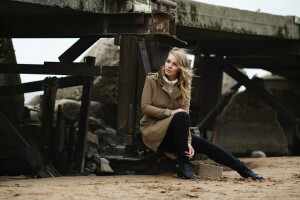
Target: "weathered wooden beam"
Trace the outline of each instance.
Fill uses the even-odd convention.
[[[229,63],[236,66],[236,67],[249,68],[262,68],[267,69],[271,68],[282,69],[282,70],[287,69],[291,70],[292,69],[300,69],[300,57],[260,57],[254,56],[256,57],[227,57],[226,60]]]
[[[77,140],[75,156],[75,168],[78,172],[82,173],[84,168],[85,159],[86,145],[88,126],[89,113],[91,97],[91,91],[93,83],[93,77],[91,76],[87,76],[89,77],[85,77],[83,87],[82,97],[80,110],[79,127],[78,135]],[[95,64],[95,57],[86,57],[85,59],[85,63],[89,66],[94,66]]]
[[[38,81],[25,83],[19,84],[10,85],[6,85],[0,86],[0,96],[8,95],[12,95],[16,94],[33,92],[40,91],[44,90],[43,89],[42,85],[43,87],[44,80],[40,81]],[[83,77],[77,76],[69,76],[71,77],[66,77],[58,78],[58,88],[64,88],[69,87],[78,86],[83,84]]]
[[[117,77],[119,77],[119,72],[120,66],[101,66],[100,69],[101,67],[101,71],[100,76]]]
[[[101,73],[101,68],[97,66],[88,66],[84,63],[67,63],[69,64],[64,63],[50,62],[45,62],[45,64],[44,65],[22,64],[15,64],[1,63],[0,66],[0,73],[19,74],[40,74],[61,75],[69,75],[88,76],[99,76]]]
[[[55,78],[47,78],[44,80],[43,87],[44,93],[42,98],[41,109],[41,123],[43,136],[43,152],[47,157],[48,159],[53,160],[54,160],[54,149],[53,145],[54,133],[55,131],[53,126],[54,118],[54,112],[55,102],[58,86],[58,82],[57,78],[53,77]]]
[[[243,85],[250,91],[253,93],[263,101],[277,111],[279,116],[278,116],[282,126],[285,131],[287,131],[293,127],[297,120],[297,114],[292,110],[288,108],[277,100],[269,93],[264,89],[258,86],[253,82],[245,75],[239,71],[233,66],[232,65],[227,63],[228,62],[223,62],[220,66],[223,71]]]
[[[287,40],[256,41],[250,41],[252,40],[245,41],[231,40],[225,41],[221,41],[215,40],[217,41],[199,41],[199,45],[201,46],[201,52],[205,54],[215,54],[221,56],[277,56],[281,57],[286,56],[300,56],[300,44],[299,40]]]
[[[4,114],[0,111],[0,127],[1,129],[12,142],[15,146],[30,164],[35,171],[39,176],[43,178],[50,177],[56,177],[60,176],[60,175],[52,165],[52,164],[48,163],[44,163],[44,160],[42,154],[36,149],[30,146],[30,145],[22,136],[19,132],[9,121]]]
[[[90,47],[97,41],[101,38],[99,36],[95,36],[93,37],[83,37],[81,38],[77,41],[68,49],[61,55],[59,56],[59,60],[62,62],[72,62],[77,58],[85,51]]]

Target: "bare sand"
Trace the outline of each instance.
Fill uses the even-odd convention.
[[[222,179],[217,180],[215,179],[203,178],[199,180],[185,180],[177,178],[175,174],[151,175],[106,176],[94,176],[68,177],[37,179],[29,179],[21,176],[17,177],[0,177],[0,200],[20,199],[24,200],[45,199],[49,200],[66,199],[80,199],[84,200],[89,199],[295,199],[300,200],[300,157],[271,157],[269,158],[246,158],[241,160],[251,167],[254,171],[263,175],[265,179],[256,181],[242,178],[234,171],[224,171]]]

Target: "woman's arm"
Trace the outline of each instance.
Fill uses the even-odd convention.
[[[153,106],[152,104],[152,100],[153,90],[151,82],[151,78],[150,76],[146,76],[146,79],[142,95],[141,104],[142,113],[147,116],[159,119],[163,119],[168,117],[171,115],[172,111],[173,110],[167,109],[165,109]]]

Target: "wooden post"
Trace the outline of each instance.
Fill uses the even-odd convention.
[[[83,90],[82,95],[81,106],[80,111],[79,128],[76,146],[75,157],[75,168],[79,173],[83,172],[84,165],[85,161],[86,143],[88,127],[89,110],[90,106],[91,95],[91,91],[93,83],[93,76],[89,76],[84,78]],[[85,63],[90,66],[94,66],[95,64],[95,57],[85,57]]]
[[[42,98],[41,113],[41,121],[42,125],[41,126],[43,134],[43,151],[47,158],[53,161],[54,157],[54,152],[53,145],[52,145],[54,129],[53,130],[54,113],[54,109],[57,90],[58,86],[58,82],[57,78],[46,78],[44,81],[43,87],[44,91],[44,94]]]

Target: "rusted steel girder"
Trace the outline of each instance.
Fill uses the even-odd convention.
[[[58,37],[56,38],[71,37],[98,36],[103,37],[112,36],[116,34],[134,34],[138,35],[155,34],[175,35],[175,15],[157,11],[152,13],[120,13],[106,14],[92,13],[78,12],[63,14],[50,14],[46,15],[30,13],[26,14],[20,14],[12,12],[3,12],[0,8],[0,25],[1,29],[0,33],[0,37],[15,38],[21,37],[26,38]]]

